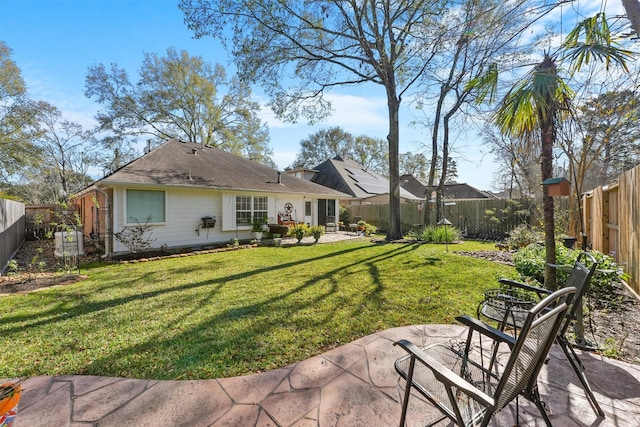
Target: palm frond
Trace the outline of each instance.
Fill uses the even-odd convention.
[[[571,64],[571,73],[579,71],[583,65],[588,65],[591,61],[595,59],[605,64],[606,69],[609,69],[612,63],[622,67],[628,73],[627,62],[634,58],[634,52],[621,48],[612,35],[604,12],[600,12],[592,17],[587,18],[580,22],[568,35],[563,45],[565,54],[564,58],[569,60]],[[585,41],[580,41],[583,36]]]
[[[464,91],[476,91],[476,103],[479,104],[483,102],[488,96],[488,101],[492,103],[495,99],[499,74],[498,68],[496,63],[492,63],[484,73],[478,75],[469,81],[465,86]]]

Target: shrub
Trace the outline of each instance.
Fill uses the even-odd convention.
[[[460,230],[454,227],[450,226],[437,226],[429,225],[423,229],[422,234],[422,240],[427,242],[440,243],[450,243],[454,241],[459,240],[461,236]]]
[[[367,223],[365,225],[365,234],[368,236],[376,233],[378,229],[378,227],[374,225]]]
[[[315,225],[310,227],[310,233],[313,234],[318,234],[323,235],[325,231],[325,227],[320,225]]]
[[[339,221],[343,223],[343,224],[347,224],[349,221],[349,213],[348,209],[344,206],[340,205],[339,208]]]
[[[418,227],[413,227],[407,232],[406,236],[407,238],[415,241],[419,241],[423,240],[423,236],[424,228],[423,226],[416,226]]]
[[[7,273],[8,275],[12,275],[18,273],[19,269],[19,266],[16,260],[14,259],[12,259],[8,261],[7,266]]]
[[[153,227],[149,224],[150,218],[147,218],[147,220],[143,225],[135,218],[136,225],[132,226],[124,227],[123,230],[114,234],[115,239],[119,241],[133,253],[138,253],[143,252],[150,248],[155,240],[151,238],[152,233],[151,231]]]
[[[608,300],[615,296],[615,284],[623,274],[621,267],[614,262],[613,258],[598,251],[590,251],[590,254],[595,258],[598,263],[598,269],[592,277],[590,284],[590,295],[598,301]],[[540,284],[544,284],[545,258],[545,248],[541,245],[529,245],[514,254],[513,260],[517,271],[521,276],[521,280],[535,280]],[[559,244],[556,247],[556,265],[573,265],[581,251],[569,249]],[[557,270],[557,285],[559,288],[565,286],[569,273],[561,270]]]
[[[509,234],[505,242],[511,249],[516,249],[528,246],[532,244],[544,241],[544,235],[539,231],[534,230],[530,228],[527,224],[520,224],[513,229]]]

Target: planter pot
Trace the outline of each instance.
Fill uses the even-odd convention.
[[[0,391],[5,397],[0,400],[0,426],[12,426],[17,413],[17,409],[21,394],[21,388],[20,384],[5,383],[5,384],[0,385]]]
[[[315,240],[316,244],[318,242],[320,237],[321,237],[321,233],[314,233],[313,236]]]
[[[274,246],[276,247],[280,247],[282,242],[282,238],[273,238]]]
[[[573,237],[565,237],[567,238],[563,238],[564,244],[565,247],[572,250],[576,242],[577,238]]]
[[[297,241],[297,243],[300,243],[304,236],[303,234],[298,234],[296,235]]]
[[[259,231],[255,231],[253,232],[252,233],[252,237],[258,242],[260,242],[261,241],[263,236],[263,232]]]

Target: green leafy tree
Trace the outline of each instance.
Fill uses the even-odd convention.
[[[182,0],[179,5],[185,14],[185,22],[197,37],[213,36],[222,40],[224,44],[232,43],[231,50],[240,75],[244,80],[260,83],[271,100],[270,105],[279,117],[295,122],[300,115],[312,121],[327,115],[330,105],[324,96],[326,91],[334,87],[372,83],[383,87],[387,98],[389,129],[387,138],[388,146],[390,189],[390,218],[387,238],[393,240],[401,237],[399,182],[399,109],[403,95],[425,72],[434,53],[439,47],[440,29],[438,25],[443,2],[439,0],[420,0],[338,1],[311,2],[294,0]]]
[[[584,167],[579,169],[584,172],[585,178],[590,177],[591,187],[603,185],[615,179],[618,175],[634,166],[640,162],[640,97],[636,92],[629,90],[608,92],[590,100],[578,109],[578,121],[583,132],[582,145],[580,152],[588,168]],[[567,152],[572,147],[567,147]],[[576,162],[579,167],[581,162]]]
[[[354,150],[355,139],[352,134],[339,127],[333,127],[326,129],[322,129],[300,141],[300,152],[297,154],[296,159],[292,165],[292,168],[312,168],[329,159],[339,156],[343,158],[350,158]]]
[[[366,167],[367,169],[383,175],[388,176],[389,168],[387,143],[384,139],[371,137],[365,135],[361,135],[356,137],[352,155],[352,159]]]
[[[301,149],[291,167],[296,168],[312,168],[327,160],[339,156],[344,159],[349,158],[378,173],[385,174],[388,170],[387,152],[386,141],[364,135],[359,136],[354,138],[352,134],[339,127],[333,127],[320,130],[304,139],[300,143]]]
[[[27,91],[19,68],[11,58],[12,51],[4,42],[0,41],[0,179],[7,179],[22,168],[36,162],[38,151],[32,144],[32,140],[38,133],[36,116],[37,112],[36,105],[27,98]]]
[[[140,72],[139,80],[135,84],[131,82],[125,70],[112,63],[110,70],[102,64],[89,67],[85,83],[85,95],[107,107],[98,113],[99,131],[108,133],[113,141],[120,141],[124,138],[149,135],[159,139],[176,138],[209,146],[214,146],[266,164],[273,164],[268,146],[268,131],[257,116],[260,107],[258,103],[251,101],[251,91],[248,85],[235,78],[229,80],[222,65],[212,66],[198,56],[190,56],[187,52],[169,48],[165,57],[154,54],[146,54]],[[223,87],[227,89],[223,95],[220,91]]]
[[[400,155],[400,170],[402,175],[409,174],[426,183],[428,172],[428,160],[425,154],[408,152]]]

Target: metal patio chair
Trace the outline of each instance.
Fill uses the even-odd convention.
[[[432,422],[431,426],[447,418],[460,426],[487,426],[493,416],[520,395],[532,401],[539,410],[547,426],[552,426],[540,399],[537,384],[537,378],[567,310],[568,304],[576,291],[574,287],[567,287],[553,293],[534,306],[528,311],[517,338],[511,336],[480,321],[467,316],[457,317],[459,321],[468,327],[467,341],[463,343],[437,343],[421,348],[407,340],[400,340],[394,344],[402,347],[408,354],[395,361],[395,369],[406,381],[400,424],[401,427],[405,425],[409,400],[412,388],[424,396],[442,412],[443,416]],[[475,332],[499,344],[505,343],[511,350],[503,369],[491,369],[486,366],[482,349],[478,350],[473,339]],[[494,366],[496,361],[491,360],[488,365]],[[494,351],[492,358],[497,357]]]
[[[601,417],[605,416],[594,395],[587,378],[585,368],[567,337],[567,333],[571,325],[575,323],[578,327],[576,341],[583,339],[582,320],[582,310],[583,298],[587,293],[591,279],[598,265],[597,260],[590,254],[586,252],[581,252],[571,270],[566,282],[566,287],[575,287],[577,291],[575,297],[570,303],[563,323],[557,334],[556,340],[579,379],[590,403],[595,413]],[[478,318],[486,318],[496,321],[500,330],[512,330],[515,336],[521,327],[527,310],[535,304],[536,299],[541,299],[547,295],[552,294],[550,290],[507,279],[498,280],[504,286],[499,289],[491,289],[485,292],[485,298],[478,307]],[[590,264],[588,268],[585,263],[588,258]]]

